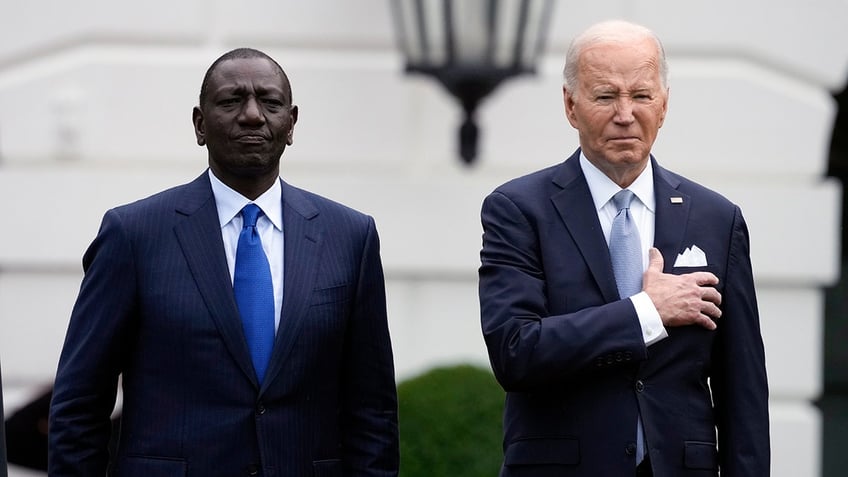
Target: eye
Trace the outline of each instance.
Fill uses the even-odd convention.
[[[644,102],[651,101],[655,99],[655,94],[653,90],[649,88],[644,88],[632,92],[632,97],[634,101]]]
[[[280,100],[275,98],[262,98],[261,103],[270,109],[275,110],[275,111],[284,107],[284,103]]]
[[[235,97],[228,97],[218,100],[216,104],[219,106],[227,107],[228,106],[232,106],[238,104],[241,100],[241,98]]]

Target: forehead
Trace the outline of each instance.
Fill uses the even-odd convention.
[[[652,83],[660,84],[658,52],[655,43],[647,39],[636,43],[628,42],[603,42],[587,46],[580,55],[579,64],[579,74],[588,87],[609,83],[621,83],[629,85],[636,83]]]
[[[274,63],[265,58],[237,58],[221,61],[210,75],[209,86],[211,92],[223,90],[248,88],[252,89],[271,90],[282,92],[286,90],[286,80]]]

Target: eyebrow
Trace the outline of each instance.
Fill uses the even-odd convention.
[[[624,94],[646,93],[653,92],[655,89],[649,86],[640,85],[633,88],[627,88],[623,89],[615,86],[607,85],[603,85],[605,86],[600,86],[593,89],[590,91],[594,94],[612,93],[619,94],[626,93]]]
[[[264,86],[258,86],[253,89],[257,95],[279,94],[285,98],[286,94],[283,89],[276,86],[272,86],[268,87]],[[248,87],[244,85],[237,85],[233,86],[223,86],[214,91],[218,93],[236,94],[240,95],[244,94],[248,91]]]

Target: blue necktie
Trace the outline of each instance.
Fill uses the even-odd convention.
[[[641,243],[638,230],[629,211],[634,195],[631,191],[624,189],[615,194],[612,199],[614,206],[619,210],[613,221],[610,234],[609,247],[611,259],[620,297],[624,299],[639,293],[642,287],[642,276],[643,272]],[[636,463],[641,463],[645,455],[643,428],[640,415],[637,422]]]
[[[609,247],[610,255],[620,298],[626,298],[641,292],[643,271],[642,262],[642,254],[639,233],[630,213],[629,208],[634,195],[631,191],[624,189],[615,194],[612,199],[618,212],[613,221],[610,234]]]
[[[248,204],[242,209],[243,227],[240,233],[237,246],[233,284],[236,303],[241,316],[245,335],[259,383],[262,384],[264,376],[273,349],[275,330],[275,308],[273,284],[268,260],[264,252],[256,224],[258,217],[263,213],[256,204]]]

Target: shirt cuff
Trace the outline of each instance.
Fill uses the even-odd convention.
[[[630,297],[636,311],[641,327],[643,339],[646,345],[649,346],[667,337],[668,334],[664,327],[658,312],[646,292],[641,292]]]

